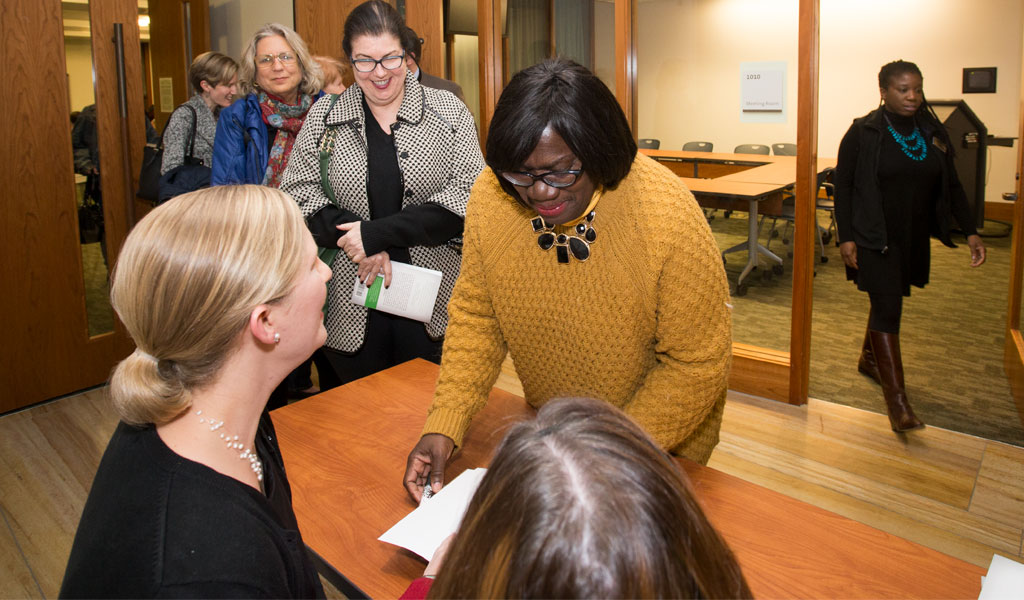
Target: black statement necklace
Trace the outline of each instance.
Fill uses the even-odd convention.
[[[531,218],[530,222],[534,232],[538,234],[537,243],[542,250],[550,250],[553,246],[556,250],[557,262],[568,265],[570,253],[578,262],[584,262],[590,257],[591,253],[590,245],[596,241],[597,233],[593,226],[593,222],[596,216],[596,210],[592,210],[567,233],[556,232],[553,225],[546,223],[542,217],[538,216]]]

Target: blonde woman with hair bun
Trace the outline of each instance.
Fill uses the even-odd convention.
[[[304,548],[291,505],[291,494],[266,404],[273,388],[326,340],[322,311],[331,270],[318,259],[315,245],[293,200],[277,189],[250,185],[209,188],[180,196],[150,212],[130,233],[112,274],[112,305],[138,347],[113,370],[109,392],[121,420],[101,461],[76,534],[60,595],[64,597],[323,597],[323,589]]]

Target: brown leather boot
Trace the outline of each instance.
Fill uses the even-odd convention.
[[[858,363],[858,371],[872,378],[877,383],[881,384],[881,378],[871,345],[870,330],[866,330],[863,343],[862,350]]]
[[[905,388],[902,362],[898,334],[893,334],[869,330],[869,337],[877,367],[892,430],[896,432],[902,432],[918,428],[924,425],[915,415],[909,404]]]

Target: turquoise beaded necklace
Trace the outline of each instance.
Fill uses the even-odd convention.
[[[915,121],[914,131],[908,136],[897,133],[888,116],[884,115],[887,124],[887,128],[893,138],[900,146],[904,154],[914,161],[923,161],[927,155],[927,145]]]

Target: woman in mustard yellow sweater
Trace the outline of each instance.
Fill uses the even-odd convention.
[[[556,397],[592,397],[608,402],[630,415],[666,450],[705,464],[718,440],[731,352],[731,329],[727,280],[717,246],[695,199],[673,173],[638,153],[625,117],[611,92],[595,75],[573,61],[555,59],[530,67],[515,75],[497,103],[487,142],[486,168],[472,188],[466,217],[462,269],[449,305],[449,321],[439,380],[421,440],[410,454],[404,483],[409,494],[418,501],[426,484],[439,491],[446,462],[463,437],[474,414],[484,406],[507,350],[513,359],[528,402],[537,407]]]

